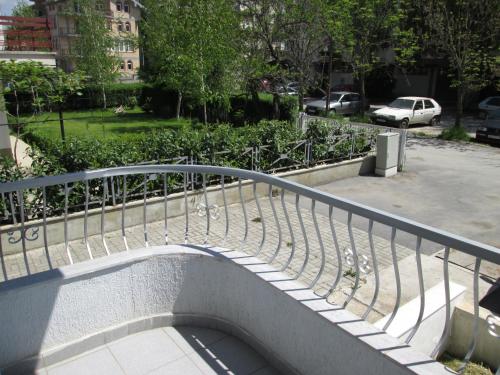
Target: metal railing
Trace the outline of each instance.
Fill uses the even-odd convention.
[[[350,122],[346,125],[343,125],[334,119],[316,116],[311,116],[303,112],[301,112],[298,117],[297,122],[297,127],[305,133],[308,129],[311,122],[319,121],[324,122],[335,128],[346,127],[350,130],[356,132],[369,131],[374,139],[379,133],[390,132],[388,133],[395,132],[399,134],[398,163],[398,170],[403,171],[406,161],[406,146],[408,135],[407,129],[403,129],[363,123]]]
[[[103,255],[139,248],[168,244],[176,241],[187,244],[210,244],[248,252],[268,263],[278,264],[280,269],[301,279],[321,297],[347,308],[355,303],[361,306],[360,316],[367,321],[377,310],[383,279],[381,269],[384,262],[389,262],[394,286],[394,302],[383,329],[388,330],[402,305],[402,298],[405,287],[399,268],[401,261],[397,239],[402,234],[414,236],[415,243],[411,255],[416,263],[420,304],[419,313],[405,342],[410,344],[423,320],[426,301],[422,242],[428,240],[445,248],[442,266],[446,304],[444,330],[432,354],[436,358],[442,351],[451,332],[450,251],[454,250],[474,257],[473,285],[474,317],[472,338],[462,368],[472,357],[478,338],[480,268],[483,261],[500,265],[500,249],[480,243],[410,220],[274,176],[253,171],[212,166],[176,164],[122,167],[25,180],[0,184],[0,212],[10,226],[9,234],[18,233],[17,237],[7,243],[18,247],[23,257],[27,275],[35,273],[26,244],[35,231],[43,237],[44,252],[50,268],[56,267],[52,263],[48,226],[49,217],[57,214],[64,236],[64,252],[68,263],[72,264],[84,256],[75,253],[70,244],[70,202],[83,198],[83,242],[87,260],[98,256],[95,247],[98,241],[104,250]],[[142,205],[142,224],[140,228],[140,241],[133,241],[127,223],[131,199]],[[112,241],[107,220],[110,208],[120,212],[121,222],[116,239]],[[374,227],[382,225],[391,229],[387,255],[383,255]],[[100,230],[92,242],[88,230],[91,208],[100,210]],[[162,205],[161,218],[153,224],[148,218],[152,196]],[[373,294],[364,302],[358,299],[359,290],[368,280],[372,282]],[[0,229],[0,254],[4,279],[8,280],[8,257],[4,253]],[[353,224],[353,217],[362,218],[367,225],[367,231]],[[495,329],[495,315],[491,314],[488,321],[492,335],[499,336]],[[169,211],[180,207],[180,216],[173,217]],[[116,196],[109,195],[109,188],[121,190]],[[193,208],[193,196],[200,198]],[[347,279],[349,287],[342,289]],[[30,221],[38,219],[35,227]]]

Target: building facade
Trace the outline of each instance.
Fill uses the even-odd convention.
[[[130,0],[102,0],[102,4],[98,0],[96,5],[102,12],[103,17],[107,18],[109,27],[115,39],[115,47],[109,52],[115,54],[120,60],[119,68],[121,80],[127,81],[136,80],[141,61],[140,53],[136,43],[131,42],[139,38],[139,23],[141,19],[141,11],[143,7],[138,1]],[[66,71],[72,71],[76,69],[76,65],[74,57],[77,51],[75,51],[76,41],[80,34],[79,33],[76,14],[78,13],[78,2],[74,0],[33,0],[38,12],[47,16],[53,26],[51,31],[54,49],[57,53],[57,65]]]

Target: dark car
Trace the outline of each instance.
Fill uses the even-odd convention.
[[[488,113],[487,119],[484,122],[476,131],[476,140],[483,142],[500,145],[500,110],[496,110]]]

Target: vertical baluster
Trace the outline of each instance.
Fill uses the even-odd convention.
[[[144,174],[143,193],[143,229],[145,245],[147,247],[149,247],[148,239],[147,220],[147,186],[148,178],[147,174]]]
[[[285,218],[286,219],[287,225],[291,240],[291,252],[286,262],[282,267],[280,271],[282,272],[286,270],[289,266],[291,263],[295,253],[295,246],[296,248],[294,235],[291,223],[286,205],[285,198],[285,191],[283,188],[281,191],[281,203]]]
[[[14,203],[13,194],[11,193],[9,193],[9,202],[11,207],[12,219],[12,224],[17,224],[16,211]]]
[[[353,298],[358,288],[360,276],[359,277],[360,270],[359,265],[359,261],[352,228],[352,212],[348,212],[348,231],[352,254],[356,274],[354,286],[352,287],[352,291],[351,293],[344,303],[344,309],[348,305]]]
[[[51,261],[48,247],[47,226],[47,217],[46,213],[47,207],[46,188],[42,186],[42,218],[43,224],[42,222],[43,230],[43,239],[45,252],[49,268],[50,269],[54,268],[53,267]]]
[[[4,281],[6,281],[8,280],[8,276],[7,272],[6,267],[3,250],[2,239],[2,233],[0,230],[0,260],[2,268],[2,272],[4,276]],[[2,199],[3,201],[3,197],[2,195]]]
[[[481,260],[479,257],[476,257],[474,272],[473,290],[474,308],[474,318],[473,325],[472,336],[468,351],[465,356],[462,364],[457,372],[461,374],[465,369],[471,358],[474,352],[477,342],[479,327],[478,328],[479,320],[479,275]]]
[[[447,339],[449,332],[450,326],[451,310],[450,295],[449,280],[448,259],[449,261],[450,248],[446,246],[443,261],[444,284],[445,290],[445,323],[442,335],[438,343],[431,354],[431,357],[436,358],[440,353]]]
[[[225,228],[223,241],[223,245],[224,247],[227,240],[229,231],[229,216],[227,202],[225,192],[225,177],[223,174],[221,177],[221,185],[223,201],[224,205],[225,219]]]
[[[423,277],[423,273],[421,259],[421,247],[422,239],[419,235],[417,238],[416,251],[416,255],[417,271],[419,282],[420,306],[416,324],[415,325],[405,341],[405,343],[409,343],[414,336],[418,330],[422,321],[425,309],[425,290]]]
[[[386,323],[383,328],[384,332],[389,327],[396,315],[399,309],[401,297],[401,286],[399,270],[397,255],[396,250],[396,245],[395,241],[397,232],[394,226],[391,233],[391,251],[394,271],[395,275],[396,287],[396,302],[390,317]]]
[[[116,206],[116,197],[115,193],[114,178],[112,175],[110,178],[111,189],[112,201],[112,205],[115,206]]]
[[[210,231],[210,211],[206,186],[206,174],[202,174],[202,185],[205,204],[206,216],[206,230],[204,242],[205,245],[208,244],[209,237]]]
[[[123,187],[122,200],[121,221],[122,238],[126,249],[126,251],[130,251],[126,235],[125,222],[126,209],[127,199],[127,175],[123,175]]]
[[[379,292],[379,288],[380,282],[379,277],[378,264],[375,249],[373,238],[373,220],[370,219],[369,222],[368,235],[369,239],[369,243],[372,261],[373,265],[373,269],[375,280],[375,285],[374,294],[372,298],[371,302],[364,314],[361,318],[366,320],[369,314],[372,310],[375,303],[378,297]]]
[[[168,233],[168,181],[166,172],[163,176],[164,192],[164,233],[165,243],[167,246],[169,242]]]
[[[275,260],[278,255],[281,248],[282,240],[282,233],[281,228],[274,201],[272,194],[272,185],[269,185],[268,194],[269,199],[273,214],[273,215],[277,229],[278,235],[278,243],[276,248],[274,252],[271,257],[270,257],[268,262],[271,263]]]
[[[342,256],[338,242],[337,236],[335,228],[333,221],[333,206],[329,205],[329,220],[330,228],[332,235],[335,249],[338,261],[338,269],[337,273],[336,278],[330,290],[324,298],[328,298],[335,290],[342,277],[342,271],[343,267],[342,262]]]
[[[254,180],[253,185],[253,193],[258,211],[259,216],[261,220],[262,232],[261,242],[260,242],[258,250],[255,254],[257,256],[260,254],[263,249],[264,243],[265,245],[266,235],[266,229],[264,216],[261,207],[256,189],[256,183]]]
[[[1,199],[3,203],[3,213],[4,219],[6,219],[7,221],[9,214],[7,208],[7,204],[5,202],[5,194],[3,193],[1,193]]]
[[[69,247],[69,243],[68,222],[68,214],[69,194],[69,190],[68,183],[64,183],[64,192],[65,196],[64,203],[64,236],[65,250],[68,256],[71,265],[74,263]]]
[[[87,251],[91,260],[93,257],[92,253],[88,239],[88,214],[89,198],[90,194],[89,189],[89,184],[88,180],[85,180],[85,202],[84,223],[84,241]]]
[[[108,194],[108,190],[107,179],[108,178],[104,177],[102,183],[103,181],[103,194],[102,198],[101,219],[101,239],[107,255],[111,255],[105,238],[105,216],[106,202]]]
[[[188,243],[189,229],[189,215],[188,209],[187,188],[187,183],[188,183],[187,179],[188,177],[187,173],[184,173],[184,200],[185,220],[185,224],[184,243],[186,244]]]
[[[309,259],[309,245],[307,235],[302,217],[299,202],[300,204],[300,195],[296,193],[296,198],[295,202],[296,210],[301,229],[304,240],[305,246],[305,257],[302,265],[296,277],[297,279],[301,276],[305,269]]]
[[[312,200],[311,208],[314,225],[319,244],[321,257],[321,262],[320,269],[317,275],[314,280],[310,283],[309,288],[313,288],[321,277],[324,271],[325,265],[325,251],[323,242],[320,230],[318,224],[316,213],[316,201]]]
[[[238,187],[241,204],[244,217],[245,228],[244,233],[244,237],[240,244],[240,250],[243,250],[244,246],[246,243],[248,235],[248,220],[245,201],[243,196],[242,189],[242,185],[241,178],[239,178],[238,181]]]

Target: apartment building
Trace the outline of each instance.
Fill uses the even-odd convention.
[[[108,20],[108,25],[115,39],[115,47],[110,53],[116,54],[121,60],[119,68],[121,75],[121,80],[136,80],[141,60],[139,49],[130,41],[139,37],[139,24],[141,17],[142,4],[138,1],[132,0],[96,0],[96,6]],[[77,52],[75,48],[75,41],[79,37],[79,33],[76,14],[79,10],[78,0],[32,0],[36,9],[39,13],[47,16],[53,26],[51,31],[54,49],[57,53],[57,65],[67,71],[74,71],[76,67],[74,56]]]

